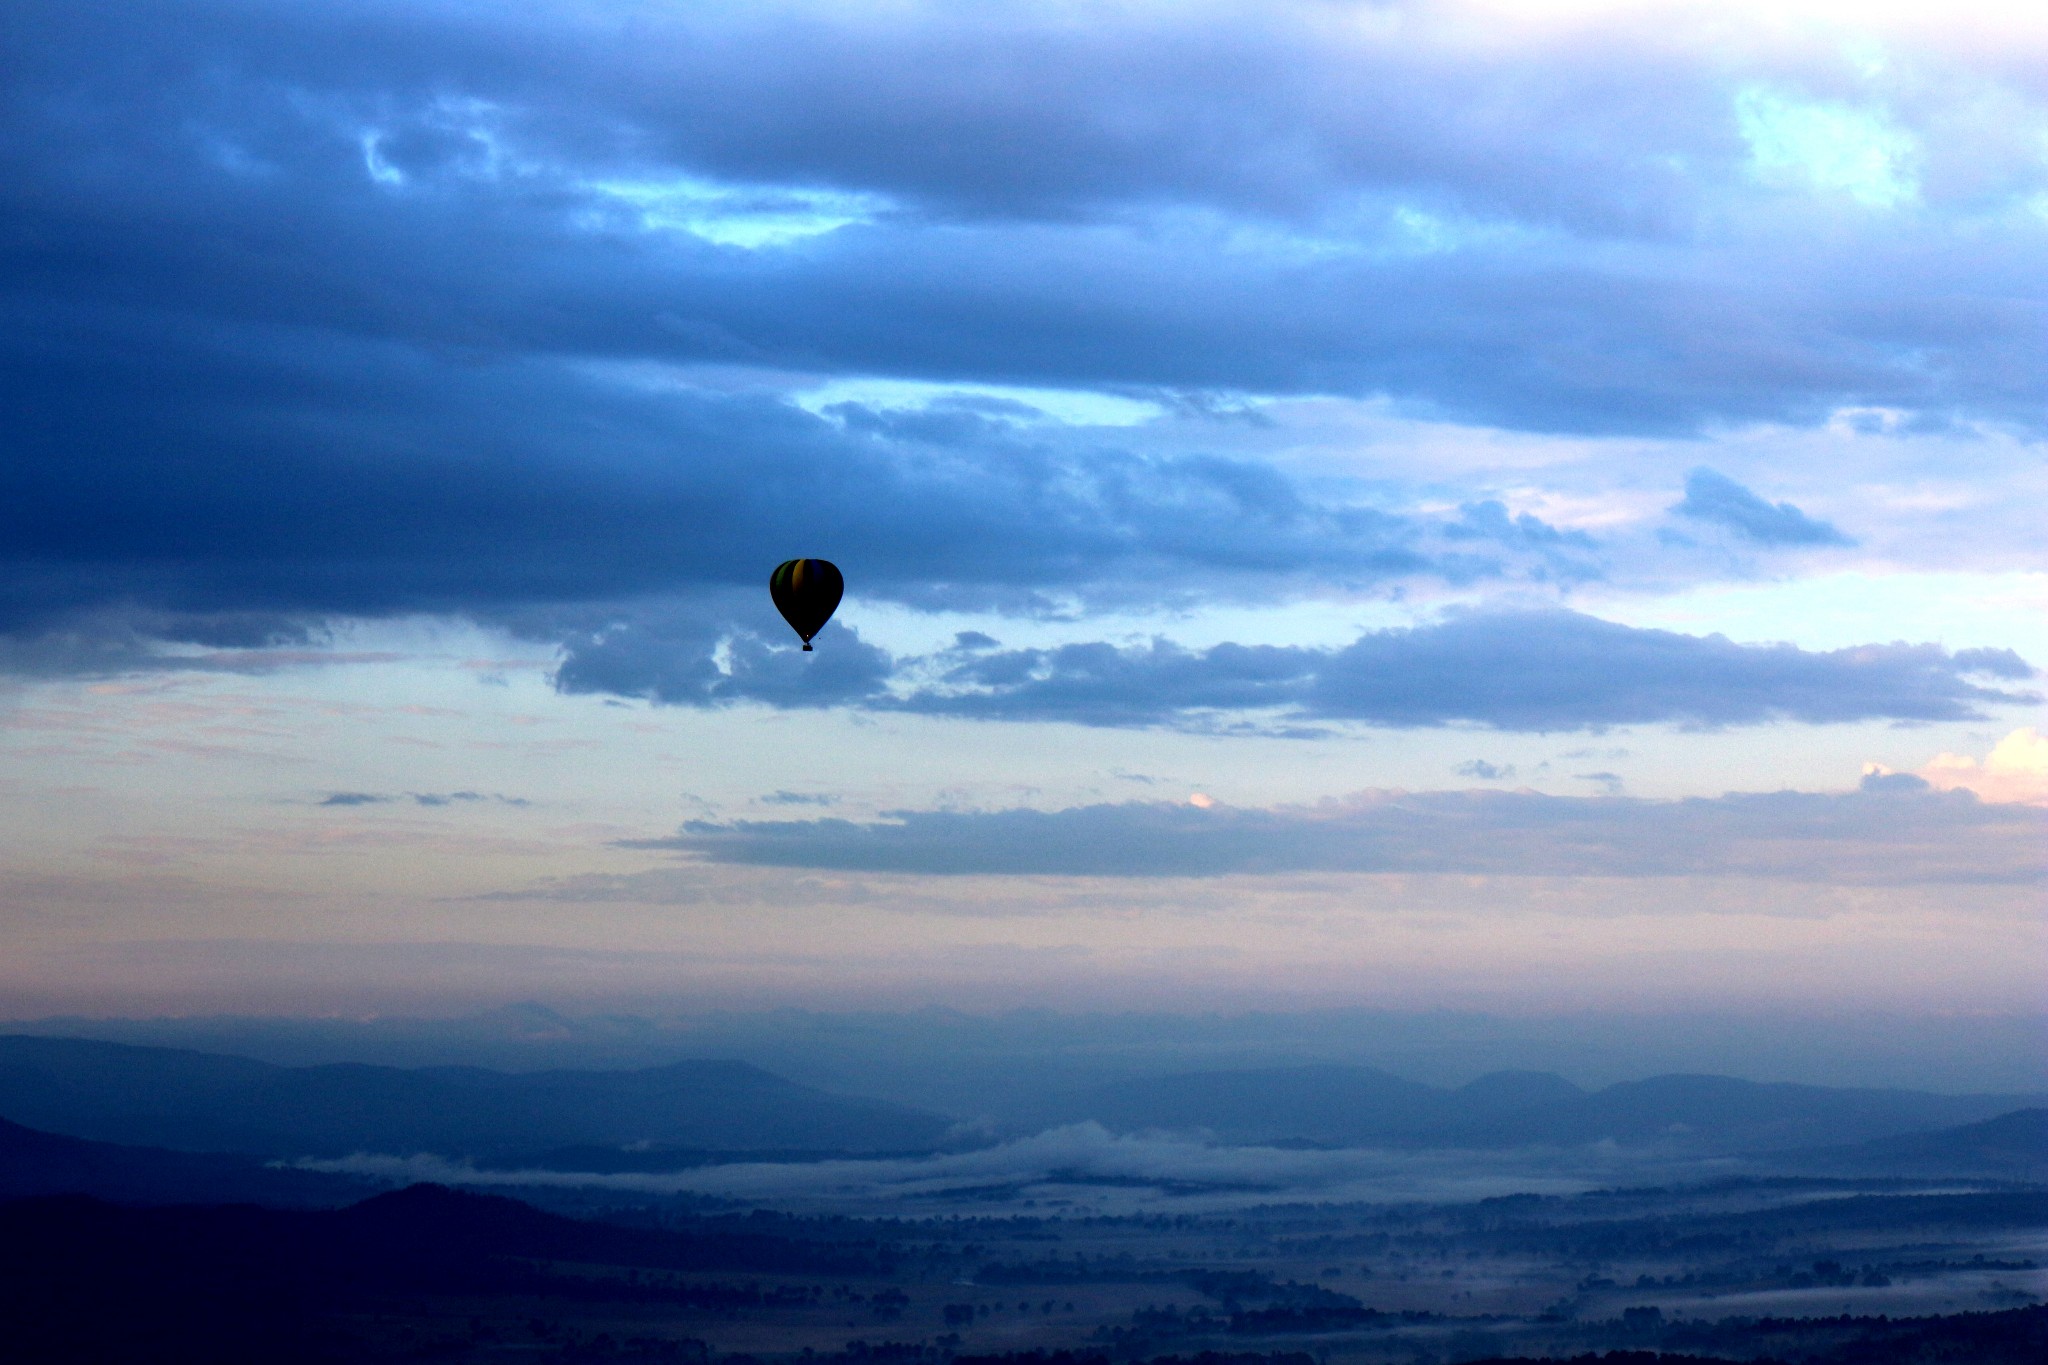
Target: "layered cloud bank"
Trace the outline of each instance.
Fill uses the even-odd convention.
[[[1060,721],[1099,726],[1228,726],[1239,713],[1272,713],[1270,728],[1341,719],[1404,728],[1466,722],[1505,730],[1568,731],[1657,722],[1707,727],[1789,720],[1820,723],[1873,719],[1950,720],[1981,717],[1986,704],[2037,702],[2038,694],[2010,685],[2035,677],[2033,668],[2012,651],[1897,644],[1819,652],[1627,627],[1567,611],[1464,615],[1431,627],[1371,632],[1343,649],[1225,644],[1197,651],[1161,639],[1129,648],[1102,643],[1005,650],[989,636],[966,637],[937,657],[894,660],[842,628],[827,635],[829,658],[814,663],[792,648],[700,629],[618,629],[572,643],[558,677],[565,690],[640,696],[662,703],[706,706],[745,701],[785,707],[847,705],[985,720]]]
[[[1878,777],[1851,795],[1781,792],[1661,801],[1617,797],[1575,798],[1504,792],[1368,792],[1310,807],[1235,809],[1217,804],[1138,802],[1050,811],[902,812],[885,821],[862,823],[844,820],[692,822],[671,840],[641,842],[718,862],[902,873],[1173,877],[1319,872],[1631,877],[1728,875],[1865,884],[1932,882],[2040,883],[2048,874],[2048,814],[2031,806],[1986,804],[1967,792],[1931,793],[1918,781],[1902,789]]]
[[[114,15],[37,1],[20,13],[6,105],[4,398],[11,411],[0,664],[22,671],[118,671],[150,662],[146,642],[303,644],[333,617],[450,612],[567,647],[566,686],[602,686],[589,641],[627,630],[722,637],[771,624],[737,596],[796,545],[842,558],[870,599],[1042,613],[1053,599],[1172,605],[1428,583],[1571,583],[1618,572],[1703,573],[1697,541],[1763,554],[1846,553],[1865,533],[1714,468],[1694,468],[1619,536],[1554,524],[1495,495],[1395,478],[1320,485],[1236,448],[1272,397],[1327,394],[1480,426],[1558,434],[1708,435],[1753,421],[2040,437],[2045,100],[2026,32],[1997,60],[1962,39],[1730,28],[1699,8],[1526,28],[1514,43],[1469,5],[1113,5],[1073,16],[1039,7],[694,6],[657,12],[554,3],[499,17],[458,6],[165,4]],[[1153,415],[1135,434],[1103,427],[1115,405]],[[878,381],[926,385],[919,402],[881,401]]]

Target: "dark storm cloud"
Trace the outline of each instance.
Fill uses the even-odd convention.
[[[625,20],[565,7],[527,8],[515,20],[452,6],[166,6],[111,15],[32,3],[24,27],[39,34],[16,72],[12,201],[33,278],[70,296],[261,318],[479,350],[711,358],[805,368],[1191,388],[1379,391],[1524,426],[1674,430],[1731,418],[1808,415],[1849,398],[2033,412],[2039,392],[2023,242],[1977,236],[1973,267],[1940,250],[1939,232],[1894,223],[1837,259],[1791,233],[1736,261],[1689,240],[1700,196],[1746,192],[1725,71],[1647,41],[1620,55],[1597,44],[1478,48],[1382,34],[1319,5],[1108,10],[1081,26],[996,7],[875,15],[699,5]],[[897,205],[875,221],[787,251],[752,253],[640,227],[640,210],[600,186],[689,176],[761,186],[795,183],[877,195]],[[1925,348],[1977,347],[1978,364],[1930,365]]]
[[[1401,516],[1313,502],[1265,467],[1211,457],[1146,457],[1115,449],[1072,450],[980,418],[954,421],[938,440],[895,418],[835,422],[766,397],[631,388],[536,361],[445,365],[390,344],[305,340],[273,329],[178,330],[136,325],[10,334],[0,340],[0,396],[17,420],[0,480],[0,532],[14,570],[0,589],[0,625],[18,629],[114,600],[145,604],[174,639],[213,629],[214,613],[505,611],[522,606],[758,585],[792,542],[856,569],[865,594],[1082,587],[1124,565],[1179,565],[1178,575],[1131,576],[1193,592],[1207,576],[1311,574],[1356,584],[1433,569],[1468,578],[1503,571],[1513,548],[1475,557],[1464,544],[1423,544],[1428,527]]]
[[[1274,710],[1302,720],[1344,720],[1408,727],[1471,723],[1507,730],[1567,731],[1646,722],[1709,727],[1789,719],[1816,724],[1869,719],[1948,720],[1979,716],[1984,705],[2035,699],[1971,680],[1985,674],[2004,679],[2032,676],[2032,669],[2008,651],[1947,651],[1935,645],[1885,644],[1822,652],[1633,628],[1568,611],[1464,614],[1434,626],[1369,633],[1341,650],[1225,644],[1196,652],[1165,641],[1123,648],[1104,643],[984,652],[946,668],[938,683],[899,703],[915,710],[971,717],[1123,725],[1186,723],[1199,713]]]
[[[1847,401],[2037,423],[2043,346],[2033,230],[1978,223],[1969,254],[1950,251],[1939,210],[1815,234],[1767,230],[1797,203],[1751,203],[1722,71],[1674,46],[1462,46],[1325,5],[1109,8],[1078,25],[1021,6],[875,12],[764,6],[478,8],[452,4],[151,3],[108,8],[26,0],[10,9],[0,125],[0,630],[24,671],[117,671],[159,639],[202,642],[220,620],[270,620],[303,632],[324,616],[446,612],[517,623],[568,648],[561,685],[686,702],[860,700],[878,695],[886,663],[862,650],[796,684],[755,604],[730,605],[795,545],[857,566],[862,592],[925,606],[1033,607],[1051,593],[1116,592],[1154,602],[1267,591],[1275,577],[1357,586],[1403,576],[1581,578],[1601,572],[1596,545],[1483,500],[1434,523],[1327,500],[1250,461],[1146,455],[1033,436],[1013,406],[957,404],[904,415],[849,404],[820,417],[759,394],[680,389],[665,365],[719,364],[761,375],[882,375],[1163,392],[1192,411],[1209,391],[1389,393],[1415,409],[1549,431],[1685,431],[1753,419],[1809,419]],[[1118,670],[1181,690],[1179,706],[1256,705],[1309,677],[1294,703],[1320,715],[1379,714],[1369,683],[1300,655],[1080,649],[1005,681],[969,678],[991,708],[1109,717],[1132,703],[1060,695]],[[683,230],[693,214],[840,213],[839,230],[756,251]],[[1753,238],[1702,245],[1699,203],[1732,195],[1766,218]],[[704,670],[727,639],[737,662]]]
[[[1829,523],[1812,519],[1788,502],[1772,504],[1738,482],[1705,468],[1693,471],[1687,478],[1684,499],[1669,510],[1678,515],[1723,526],[1753,541],[1767,545],[1851,545],[1855,543]]]
[[[1667,801],[1494,792],[1368,793],[1311,807],[1248,809],[1157,803],[1102,805],[1048,812],[1020,809],[989,812],[905,811],[868,824],[837,819],[687,824],[674,839],[638,842],[722,863],[893,873],[1161,877],[1280,874],[1308,872],[1574,876],[1737,875],[1869,884],[1968,882],[2032,884],[2048,878],[2048,810],[1982,803],[1966,792],[1935,793],[1887,786],[1846,795],[1786,792]]]

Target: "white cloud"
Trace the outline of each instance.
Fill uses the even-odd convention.
[[[1919,771],[1919,776],[1941,790],[1968,789],[1987,801],[2048,805],[2048,737],[2033,727],[2025,727],[2007,734],[1982,761],[1972,756],[1943,752]]]

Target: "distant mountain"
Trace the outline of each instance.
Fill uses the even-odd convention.
[[[1857,1142],[1979,1121],[2028,1102],[2025,1096],[1953,1096],[1911,1091],[1847,1089],[1753,1082],[1724,1077],[1676,1075],[1614,1085],[1590,1094],[1549,1073],[1505,1072],[1485,1076],[1456,1091],[1430,1087],[1363,1066],[1307,1066],[1182,1074],[1129,1081],[1068,1098],[1038,1118],[1070,1122],[1093,1119],[1117,1130],[1201,1130],[1237,1142],[1290,1140],[1365,1145],[1497,1148],[1540,1145],[1575,1146],[1602,1141],[1691,1152],[1768,1151]]]
[[[0,1114],[36,1128],[98,1140],[178,1149],[285,1157],[427,1152],[487,1159],[560,1147],[649,1145],[699,1149],[813,1149],[854,1152],[930,1150],[951,1126],[943,1117],[877,1101],[833,1095],[789,1082],[741,1062],[697,1061],[633,1071],[553,1071],[518,1074],[463,1067],[415,1069],[344,1064],[292,1067],[188,1051],[79,1040],[0,1035]]]
[[[1858,1144],[1783,1154],[1782,1165],[1795,1170],[1847,1175],[1907,1175],[1989,1177],[2019,1181],[2048,1182],[2048,1108],[2029,1108],[2004,1114],[1982,1122],[1931,1132],[1884,1138]]]
[[[1758,1082],[1708,1075],[1671,1075],[1624,1083],[1563,1103],[1548,1104],[1490,1121],[1462,1125],[1446,1136],[1478,1146],[1541,1144],[1573,1145],[1608,1140],[1626,1145],[1738,1151],[1773,1151],[1825,1144],[1863,1141],[1979,1121],[2024,1104],[2029,1096],[1947,1095],[1904,1090],[1852,1089]]]
[[[1445,1092],[1368,1067],[1341,1065],[1309,1066],[1191,1073],[1125,1080],[1060,1101],[1041,1117],[1048,1122],[1094,1120],[1114,1129],[1202,1130],[1225,1140],[1292,1138],[1321,1143],[1340,1143],[1426,1127],[1440,1120]]]
[[[1587,1092],[1554,1073],[1527,1071],[1501,1071],[1482,1076],[1453,1092],[1450,1102],[1458,1117],[1465,1121],[1480,1121],[1490,1116],[1503,1116],[1527,1111],[1543,1105],[1561,1105],[1582,1099]]]
[[[61,1194],[84,1194],[123,1204],[249,1203],[283,1207],[332,1207],[359,1201],[378,1186],[350,1177],[290,1169],[271,1169],[259,1158],[229,1154],[202,1154],[103,1143],[45,1133],[0,1119],[0,1200]]]

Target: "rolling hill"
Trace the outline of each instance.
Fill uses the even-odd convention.
[[[429,1152],[490,1160],[579,1145],[672,1147],[716,1150],[773,1148],[852,1152],[931,1150],[951,1126],[946,1118],[883,1102],[838,1096],[787,1081],[741,1062],[695,1061],[638,1070],[510,1073],[467,1067],[409,1069],[351,1064],[292,1067],[189,1051],[79,1040],[0,1035],[0,1115],[32,1127],[85,1138],[195,1152],[230,1152],[272,1157]]]
[[[2048,1108],[2030,1108],[2010,1112],[1981,1122],[1929,1132],[1908,1134],[1855,1144],[1786,1154],[1784,1164],[1793,1169],[1844,1175],[1910,1175],[1983,1177],[2032,1182],[2048,1182]]]
[[[183,1152],[96,1142],[42,1132],[0,1119],[0,1201],[63,1194],[83,1194],[120,1204],[252,1203],[275,1207],[330,1207],[358,1201],[377,1187],[347,1176],[268,1167],[260,1158],[232,1154]]]
[[[1201,1131],[1233,1142],[1302,1141],[1333,1145],[1494,1149],[1535,1146],[1576,1146],[1603,1141],[1688,1152],[1774,1151],[1862,1142],[1977,1122],[2020,1107],[2034,1097],[2003,1095],[1946,1095],[1904,1090],[1850,1089],[1755,1082],[1719,1076],[1671,1075],[1617,1084],[1590,1094],[1548,1073],[1508,1072],[1490,1074],[1456,1090],[1427,1086],[1363,1066],[1321,1065],[1193,1073],[1140,1079],[1069,1097],[1036,1117],[1041,1121],[1095,1120],[1117,1131],[1159,1130]]]

